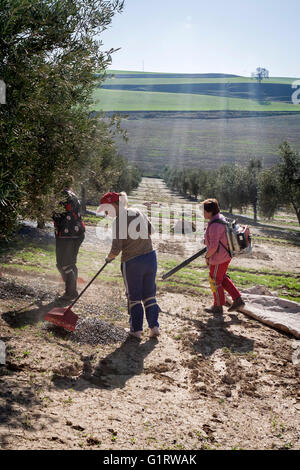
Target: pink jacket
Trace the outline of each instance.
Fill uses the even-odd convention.
[[[220,240],[224,246],[228,249],[228,245],[226,231],[226,227],[219,223],[212,223],[215,219],[220,219],[225,221],[225,218],[222,214],[218,213],[209,221],[207,228],[205,232],[205,244],[208,250],[214,247],[218,248],[216,252],[209,258],[209,265],[216,265],[224,263],[231,260],[230,256],[226,249],[220,244]]]

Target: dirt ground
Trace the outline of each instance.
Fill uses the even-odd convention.
[[[89,294],[80,299],[74,310],[82,318],[100,318],[109,327],[115,327],[114,333],[93,344],[75,342],[74,335],[43,321],[44,316],[55,304],[55,295],[63,288],[57,279],[6,271],[0,278],[0,338],[6,345],[6,365],[0,366],[0,449],[119,449],[201,450],[218,449],[300,449],[300,390],[299,386],[300,366],[292,361],[296,340],[289,335],[266,326],[241,313],[225,311],[222,317],[206,313],[203,308],[211,304],[211,296],[172,292],[160,287],[157,296],[161,308],[160,319],[161,334],[158,339],[149,339],[146,323],[141,342],[127,336],[125,330],[129,326],[123,284],[98,280],[89,288]],[[247,260],[247,266],[271,268],[299,272],[299,247],[291,247],[288,251],[271,244],[258,245],[255,255]],[[161,257],[170,256],[162,246],[158,250]]]
[[[210,300],[173,293],[158,294],[162,311],[160,315],[161,335],[158,340],[148,338],[146,328],[141,343],[131,338],[119,343],[91,345],[73,343],[71,333],[64,333],[52,326],[45,328],[41,321],[49,306],[49,300],[41,301],[20,313],[11,314],[11,298],[2,299],[1,338],[7,345],[7,364],[0,369],[0,413],[1,426],[0,443],[2,449],[287,449],[300,449],[299,417],[300,409],[299,368],[292,363],[293,339],[288,336],[248,318],[240,313],[227,313],[221,318],[205,313],[203,308]],[[108,310],[106,321],[110,324],[127,326],[127,311],[120,312],[120,303],[124,308],[123,289],[110,287],[99,295],[98,286],[92,286],[88,301],[81,300],[77,312]],[[50,298],[56,287],[38,283],[39,295],[42,291]],[[36,279],[26,284],[37,290]],[[18,304],[14,296],[14,307]]]

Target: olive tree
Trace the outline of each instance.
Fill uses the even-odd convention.
[[[18,216],[38,218],[46,216],[50,194],[61,185],[62,179],[69,173],[76,174],[89,160],[87,156],[95,146],[95,130],[99,124],[99,117],[91,113],[93,106],[93,89],[105,78],[105,71],[111,60],[112,49],[104,52],[100,38],[101,34],[110,24],[115,13],[122,11],[124,1],[118,0],[104,1],[97,0],[14,0],[0,0],[0,78],[6,85],[6,104],[0,105],[0,175],[1,237],[6,236],[13,228]]]

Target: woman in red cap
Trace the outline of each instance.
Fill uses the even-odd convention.
[[[126,293],[128,301],[128,308],[130,316],[130,335],[134,336],[141,340],[143,329],[144,310],[150,331],[150,337],[157,337],[159,333],[158,315],[160,310],[156,300],[156,284],[155,280],[157,271],[157,260],[156,253],[152,246],[151,235],[154,230],[148,218],[140,211],[134,208],[128,208],[128,201],[126,193],[107,192],[101,199],[97,212],[104,212],[108,215],[115,217],[112,227],[113,239],[111,249],[106,259],[107,263],[111,261],[121,252],[121,269],[126,289]]]

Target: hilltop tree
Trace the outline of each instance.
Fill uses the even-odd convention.
[[[264,78],[269,78],[269,72],[267,69],[259,67],[257,67],[255,73],[254,71],[251,75],[253,79],[254,77],[260,84]]]

